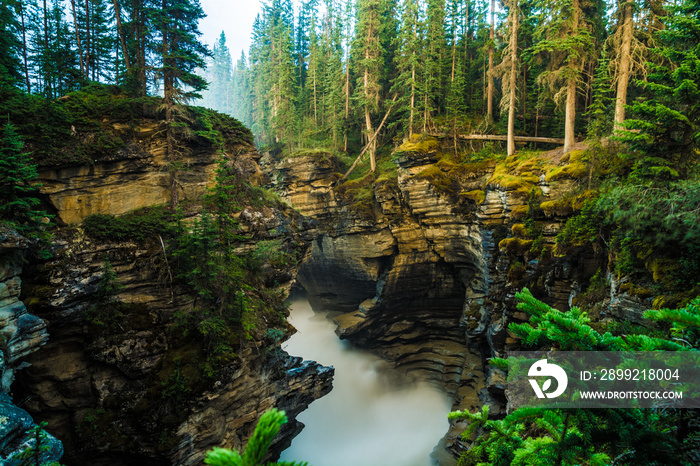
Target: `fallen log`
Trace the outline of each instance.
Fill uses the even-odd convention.
[[[536,137],[522,136],[514,136],[515,142],[549,143],[564,145],[564,138],[558,138]],[[473,134],[468,135],[458,134],[457,137],[464,140],[484,140],[507,141],[507,135],[495,135]],[[449,135],[433,133],[429,136],[438,137],[445,137]]]
[[[362,157],[367,150],[370,146],[382,128],[386,120],[390,113],[397,98],[397,94],[395,94],[388,109],[381,122],[379,126],[372,136],[370,140],[363,149],[360,153],[346,173],[342,177],[338,182],[341,183],[345,180],[354,169],[360,161]]]

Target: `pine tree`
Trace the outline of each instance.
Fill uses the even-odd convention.
[[[48,98],[55,98],[77,89],[83,81],[78,65],[78,58],[73,47],[73,36],[64,17],[64,10],[61,0],[55,0],[52,6],[47,0],[43,0],[35,5],[29,13],[29,27],[31,31],[30,52],[30,59],[33,64],[33,80],[37,82],[35,87],[39,93]]]
[[[456,155],[457,151],[458,121],[460,115],[465,112],[464,91],[465,82],[464,69],[466,65],[464,62],[464,56],[461,52],[460,42],[459,38],[462,37],[466,40],[466,25],[463,21],[465,11],[469,8],[462,1],[456,0],[450,0],[448,3],[447,16],[448,34],[450,45],[449,68],[449,76],[447,94],[445,99],[447,114],[451,122],[453,137],[453,148]]]
[[[538,80],[549,88],[555,101],[564,103],[565,108],[564,131],[564,152],[571,150],[575,141],[575,125],[577,92],[584,68],[591,55],[593,44],[589,21],[584,14],[585,0],[541,0],[538,5],[541,12],[536,36],[538,41],[533,47],[533,52],[539,55],[541,59],[548,63],[547,70],[539,76]]]
[[[61,96],[78,89],[84,81],[78,69],[78,62],[76,54],[74,50],[72,40],[73,36],[70,31],[68,22],[65,19],[65,15],[63,6],[61,0],[55,0],[51,13],[49,22],[52,26],[53,32],[54,33],[48,53],[50,74],[48,79],[52,82],[51,87],[55,96]]]
[[[346,0],[343,11],[346,18],[342,33],[343,41],[343,47],[345,51],[345,57],[344,61],[345,67],[345,83],[343,87],[344,97],[345,95],[344,104],[344,144],[343,151],[348,152],[348,129],[350,126],[350,99],[352,92],[352,86],[350,77],[351,73],[351,48],[353,28],[353,22],[349,19],[355,17],[356,6],[354,0]]]
[[[322,119],[320,114],[323,110],[321,104],[324,91],[324,51],[321,42],[317,33],[316,18],[315,14],[309,16],[309,34],[307,47],[308,53],[308,68],[304,74],[307,90],[300,86],[300,102],[303,108],[302,113],[302,118],[308,119],[311,124],[312,131],[317,131]]]
[[[41,423],[31,428],[27,431],[28,442],[29,446],[22,452],[9,458],[10,462],[24,466],[60,466],[57,462],[51,463],[45,462],[44,458],[51,449],[48,439],[48,434],[44,429],[47,425],[46,421]]]
[[[226,38],[224,32],[222,31],[217,42],[212,49],[212,56],[208,63],[206,73],[206,78],[209,83],[208,87],[202,94],[202,105],[214,109],[223,113],[230,113],[233,102],[233,97],[230,93],[232,74],[230,53],[226,43]]]
[[[616,129],[621,129],[625,118],[625,106],[627,102],[627,91],[632,65],[632,48],[634,24],[634,0],[625,0],[623,4],[622,0],[618,8],[620,16],[620,29],[619,72],[617,78],[617,88],[614,123]]]
[[[3,2],[0,6],[0,89],[8,87],[15,87],[22,81],[21,66],[18,57],[19,50],[22,50],[22,45],[18,38],[18,34],[20,26],[15,15],[15,10],[9,2]]]
[[[432,118],[442,109],[443,103],[445,52],[447,48],[444,25],[445,11],[444,0],[428,0],[427,8],[426,40],[424,60],[424,75],[423,84],[424,88],[423,99],[423,132],[427,131],[432,123]]]
[[[608,116],[610,113],[610,103],[612,99],[609,96],[612,85],[612,80],[609,74],[609,59],[607,51],[607,46],[602,51],[598,63],[593,81],[593,103],[589,106],[587,114],[589,118],[588,133],[590,137],[599,138],[610,131],[610,120]]]
[[[380,39],[384,25],[382,21],[383,5],[382,0],[361,0],[358,5],[356,32],[353,48],[356,52],[355,64],[358,76],[354,97],[363,114],[366,142],[371,141],[374,136],[374,129],[372,118],[379,111],[382,86],[382,78],[384,59],[384,50]],[[371,172],[376,170],[376,137],[368,149],[370,160]]]
[[[160,67],[156,68],[156,73],[162,78],[166,128],[166,154],[170,162],[171,178],[171,204],[174,210],[178,205],[179,197],[177,175],[177,150],[174,130],[177,114],[182,115],[184,109],[181,105],[192,99],[200,97],[198,93],[207,87],[206,81],[195,73],[196,68],[205,66],[205,57],[209,55],[208,49],[199,41],[198,21],[205,16],[197,0],[162,0],[160,10],[153,13],[154,24],[160,34]]]
[[[121,48],[127,48],[124,57],[126,70],[125,85],[134,95],[148,95],[148,70],[152,68],[151,57],[159,54],[160,44],[156,41],[154,21],[160,16],[156,7],[163,4],[156,4],[154,0],[114,0],[120,12],[124,12],[129,20],[122,22],[122,37],[124,41]]]
[[[495,0],[491,0],[490,13],[490,27],[488,52],[487,91],[487,111],[486,120],[487,124],[492,124],[494,116],[493,109],[493,105],[495,89],[494,78],[494,66],[495,30]]]
[[[339,14],[339,6],[335,0],[325,0],[326,16],[324,20],[323,37],[325,63],[324,84],[326,91],[324,110],[326,117],[326,126],[331,135],[331,147],[338,148],[344,124],[343,111],[344,99],[343,92],[344,76],[342,58],[343,60],[342,37],[343,19]]]
[[[27,31],[27,15],[26,0],[16,0],[15,8],[19,17],[19,21],[18,25],[20,28],[22,40],[21,41],[21,51],[23,70],[25,81],[25,89],[27,93],[31,93],[31,85],[29,71],[28,50]],[[11,47],[7,46],[2,46],[3,50],[11,50]]]
[[[296,76],[293,58],[293,11],[291,0],[273,0],[270,5],[265,6],[262,27],[262,38],[263,55],[260,59],[261,66],[260,73],[257,77],[260,94],[260,98],[268,102],[262,109],[268,109],[269,129],[271,133],[267,135],[269,142],[286,143],[289,148],[293,147],[298,125],[295,99],[298,94]]]
[[[311,39],[312,34],[315,34],[315,25],[316,9],[318,4],[318,0],[304,0],[299,7],[299,14],[296,23],[294,53],[295,65],[297,69],[297,74],[296,78],[300,90],[305,88],[307,72],[309,65],[308,60],[310,55]],[[305,101],[300,99],[301,108],[305,107]]]
[[[397,113],[399,117],[393,125],[399,125],[401,133],[406,134],[410,140],[413,134],[420,102],[420,78],[423,74],[422,70],[421,57],[423,26],[420,9],[414,0],[404,0],[401,9],[401,21],[397,39],[398,47],[394,65],[397,71],[397,75],[393,81],[392,93],[398,93],[397,106]]]
[[[486,405],[480,413],[450,412],[449,419],[469,422],[462,438],[469,440],[475,431],[482,431],[469,450],[461,457],[460,464],[516,465],[608,465],[613,457],[624,457],[627,464],[681,464],[679,453],[685,438],[671,434],[670,426],[678,425],[679,413],[667,413],[638,409],[576,409],[568,410],[527,407],[518,408],[501,420],[490,420]],[[510,324],[509,329],[522,339],[521,343],[526,347],[545,348],[555,345],[562,351],[682,351],[699,349],[689,343],[688,339],[697,343],[700,335],[700,299],[681,310],[648,311],[644,316],[674,324],[672,337],[684,344],[645,335],[614,336],[609,333],[602,334],[590,327],[587,314],[574,306],[569,312],[561,312],[536,299],[525,287],[515,298],[519,300],[518,309],[530,314],[530,324]],[[508,360],[494,358],[491,362],[506,369]]]
[[[0,217],[19,223],[21,231],[30,231],[37,227],[39,222],[46,214],[35,209],[41,203],[34,195],[39,185],[33,183],[38,178],[37,167],[32,161],[28,153],[22,151],[23,143],[13,125],[8,122],[3,128],[0,146]]]
[[[112,58],[112,52],[115,48],[117,39],[113,32],[114,11],[105,0],[93,0],[91,24],[91,45],[90,58],[91,80],[102,82],[112,82],[116,81],[115,75],[116,71],[113,66]]]
[[[696,0],[686,0],[671,10],[671,14],[665,20],[666,28],[658,32],[658,46],[653,50],[665,60],[651,66],[648,81],[640,83],[650,94],[651,98],[634,103],[630,108],[634,118],[626,121],[626,128],[640,131],[627,131],[620,137],[636,150],[643,156],[636,162],[635,172],[640,179],[672,180],[696,165],[700,138],[700,90],[697,85],[700,80],[700,43],[697,39],[697,32],[700,28],[700,3]]]
[[[502,110],[508,109],[507,152],[508,157],[515,153],[515,121],[518,66],[518,35],[519,17],[518,0],[510,0],[508,4],[508,14],[509,42],[503,54],[503,60],[501,64],[501,72],[504,76],[503,85],[503,98],[501,104]]]
[[[235,451],[219,448],[215,448],[207,453],[204,463],[211,466],[256,466],[264,464],[271,466],[304,466],[308,463],[286,462],[265,462],[265,458],[274,438],[278,433],[282,425],[287,422],[286,414],[274,408],[265,412],[259,420],[253,435],[249,440],[248,444],[242,453]]]
[[[249,81],[249,71],[245,54],[242,50],[239,60],[236,63],[232,71],[231,86],[230,92],[232,96],[231,115],[246,125],[247,127],[252,128],[253,124],[253,117],[251,113],[251,93]]]
[[[525,288],[515,296],[519,300],[518,309],[530,314],[530,323],[510,324],[509,329],[516,335],[521,338],[524,345],[539,348],[554,345],[565,351],[650,351],[654,350],[679,351],[691,349],[683,345],[666,339],[644,335],[629,335],[625,338],[614,336],[608,332],[601,334],[589,325],[591,321],[585,312],[574,306],[567,312],[559,311],[534,298],[529,289]],[[658,321],[667,318],[671,322],[687,326],[682,329],[696,332],[700,329],[696,326],[700,321],[698,302],[695,302],[685,309],[674,312],[667,310],[655,312],[651,311],[647,314]]]

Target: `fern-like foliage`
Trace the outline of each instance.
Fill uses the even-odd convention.
[[[672,323],[671,334],[675,342],[685,347],[700,348],[700,298],[696,298],[690,302],[687,306],[681,309],[673,309],[649,310],[644,313],[645,317],[652,320],[668,322]]]
[[[698,348],[700,341],[700,299],[696,299],[685,308],[674,310],[666,309],[645,312],[645,317],[659,321],[672,323],[673,341],[645,335],[614,336],[610,332],[600,333],[590,326],[590,319],[585,312],[576,307],[567,312],[557,310],[536,299],[526,287],[515,296],[520,301],[517,308],[531,315],[529,323],[510,324],[509,329],[522,339],[523,345],[538,348],[546,346],[553,346],[566,351],[681,351]]]
[[[266,456],[274,438],[278,433],[282,425],[288,421],[285,412],[273,408],[262,415],[254,432],[242,454],[237,451],[219,448],[215,448],[207,453],[204,463],[211,466],[307,466],[307,463],[287,462],[263,462]]]
[[[576,307],[565,313],[551,307],[535,298],[527,288],[516,294],[516,298],[520,301],[517,308],[531,315],[530,322],[521,324],[510,324],[509,329],[522,339],[524,345],[534,347],[556,344],[561,350],[576,351],[616,351],[626,349],[626,343],[621,337],[617,337],[608,332],[601,334],[589,326],[590,319],[585,312]]]
[[[468,421],[462,436],[464,440],[474,439],[469,450],[460,457],[459,466],[520,465],[524,466],[579,465],[601,466],[611,464],[650,465],[685,465],[679,455],[683,441],[673,432],[683,414],[673,410],[666,411],[633,409],[580,409],[570,410],[521,407],[500,420],[489,419],[487,406],[480,413],[452,412],[448,419]],[[647,318],[672,324],[672,341],[644,335],[615,336],[608,332],[602,334],[590,326],[590,319],[584,311],[574,307],[568,312],[558,311],[533,297],[529,290],[524,289],[515,296],[520,301],[517,308],[531,315],[529,323],[511,324],[509,329],[522,339],[522,345],[538,348],[553,347],[569,351],[670,351],[697,350],[700,336],[700,299],[693,300],[686,308],[675,310],[664,309],[645,313]],[[490,363],[502,369],[508,361],[494,357]]]

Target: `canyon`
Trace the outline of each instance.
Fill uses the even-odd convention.
[[[388,176],[367,176],[340,184],[340,162],[331,154],[316,150],[278,161],[238,137],[224,148],[224,163],[251,186],[270,186],[288,203],[251,203],[240,206],[239,229],[248,238],[238,246],[244,252],[264,240],[294,244],[301,264],[273,272],[272,287],[287,292],[294,286],[304,289],[314,309],[340,312],[334,319],[339,337],[377,354],[414,380],[428,382],[452,399],[452,410],[478,410],[487,403],[495,416],[506,412],[504,373],[485,364],[489,357],[502,356],[519,342],[506,330],[509,323],[528,319],[515,308],[513,295],[525,285],[551,305],[567,309],[605,260],[587,253],[545,258],[558,232],[585,193],[588,169],[581,170],[580,154],[557,152],[464,164],[446,164],[441,139],[423,136],[394,150],[395,171]],[[332,388],[333,368],[269,349],[262,337],[249,340],[206,388],[181,402],[162,394],[194,347],[173,339],[171,330],[178,316],[195,308],[195,299],[182,287],[172,285],[163,238],[156,234],[140,241],[91,238],[79,224],[92,214],[117,215],[168,203],[170,190],[164,139],[155,120],[138,123],[126,148],[89,165],[41,168],[42,198],[60,226],[54,235],[50,260],[31,259],[22,269],[8,258],[3,259],[3,324],[10,350],[5,352],[3,391],[23,400],[26,420],[0,445],[4,456],[21,450],[16,434],[31,425],[30,415],[48,423],[54,460],[65,449],[68,465],[200,464],[207,449],[215,446],[242,449],[264,410],[275,407],[286,411],[290,420],[271,449],[273,458],[286,448],[302,427],[295,416]],[[209,141],[193,141],[177,189],[189,220],[201,214],[201,197],[213,184],[220,153]],[[96,331],[87,319],[108,260],[122,286],[115,298],[128,305],[116,332]],[[441,442],[445,458],[458,456],[466,446],[460,438],[463,424],[453,423]],[[642,302],[613,288],[612,303],[634,317]],[[525,221],[539,225],[539,250],[521,234]],[[27,249],[21,238],[7,233],[2,252]],[[19,301],[21,277],[22,298],[31,313]]]

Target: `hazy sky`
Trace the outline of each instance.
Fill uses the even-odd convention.
[[[202,34],[202,40],[211,48],[223,30],[226,36],[228,45],[234,64],[240,56],[242,50],[245,51],[247,57],[250,43],[252,26],[255,18],[261,9],[261,2],[257,0],[200,0],[201,5],[207,17],[200,22],[200,30]]]

